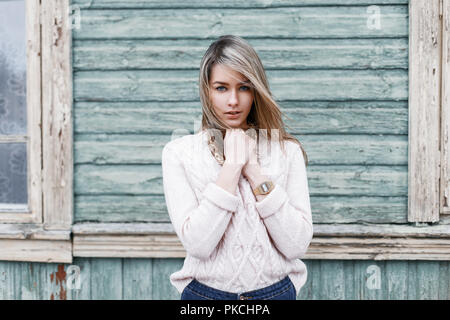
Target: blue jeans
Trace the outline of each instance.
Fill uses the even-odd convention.
[[[259,289],[242,293],[233,293],[216,289],[201,283],[194,279],[186,286],[181,295],[181,300],[296,300],[296,293],[294,285],[287,275],[285,278],[269,286]]]

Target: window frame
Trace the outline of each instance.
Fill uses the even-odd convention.
[[[450,0],[441,0],[442,24],[442,42],[443,46],[442,53],[442,83],[441,106],[441,149],[441,170],[440,213],[443,215],[450,215],[450,55]]]
[[[28,131],[27,158],[29,171],[28,176],[29,212],[2,213],[0,219],[0,248],[0,260],[54,262],[72,263],[72,253],[71,229],[73,216],[73,160],[72,115],[71,27],[69,16],[69,0],[54,1],[26,0],[27,54],[27,105]]]
[[[410,0],[409,6],[410,10],[409,79],[409,103],[408,194],[408,221],[418,223],[435,223],[441,221],[445,214],[450,212],[448,205],[444,206],[444,195],[449,193],[448,160],[448,144],[449,83],[450,79],[448,62],[449,38],[449,0],[434,0],[430,1]]]

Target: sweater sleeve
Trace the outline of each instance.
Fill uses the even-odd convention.
[[[179,159],[174,148],[171,148],[168,144],[163,148],[162,155],[162,163],[163,185],[166,204],[170,219],[177,235],[187,252],[194,257],[201,259],[207,259],[211,254],[222,237],[229,223],[232,213],[236,211],[239,204],[239,198],[212,182],[208,183],[203,191],[204,199],[199,203],[195,194],[186,176],[186,172],[182,163]]]
[[[276,183],[273,190],[260,202],[256,202],[255,206],[266,227],[271,238],[278,250],[288,259],[293,259],[300,258],[305,254],[312,239],[313,233],[313,228],[307,177],[303,154],[299,146],[291,156],[286,187],[286,190],[280,185]]]

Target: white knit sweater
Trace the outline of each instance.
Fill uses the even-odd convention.
[[[241,174],[235,196],[216,184],[221,167],[208,148],[208,136],[205,130],[195,134],[187,135],[173,140],[166,144],[162,152],[163,185],[168,212],[175,231],[187,252],[182,269],[172,274],[170,280],[180,294],[193,278],[211,287],[229,292],[238,293],[259,289],[271,285],[288,275],[295,286],[297,295],[306,281],[307,273],[305,264],[299,259],[305,254],[312,238],[313,233],[308,184],[304,159],[300,147],[292,141],[285,141],[285,155],[277,142],[269,144],[271,153],[263,152],[258,159],[263,174],[270,176],[276,187],[261,201],[257,202],[248,182]]]

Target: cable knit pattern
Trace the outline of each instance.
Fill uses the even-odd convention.
[[[180,294],[193,278],[207,285],[221,290],[238,293],[259,289],[271,285],[288,275],[295,286],[297,295],[306,281],[307,275],[306,266],[300,259],[306,252],[313,235],[312,220],[307,178],[303,155],[299,146],[290,140],[285,142],[286,153],[283,153],[278,143],[271,143],[270,153],[259,155],[259,162],[264,174],[270,177],[276,186],[262,201],[257,202],[248,181],[241,175],[235,196],[216,184],[221,167],[209,150],[206,131],[202,131],[196,134],[183,136],[167,143],[163,149],[162,156],[163,184],[167,209],[174,228],[187,253],[182,269],[172,274],[170,280]]]

